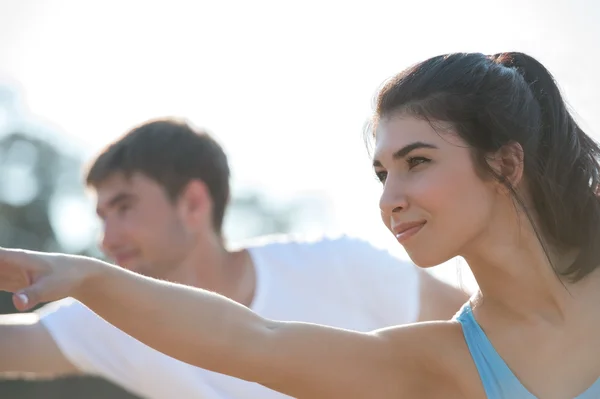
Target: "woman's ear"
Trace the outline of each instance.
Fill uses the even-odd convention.
[[[511,142],[504,145],[497,151],[488,158],[488,164],[495,172],[501,183],[506,184],[514,188],[518,187],[522,181],[524,172],[524,154],[522,146],[516,142]]]

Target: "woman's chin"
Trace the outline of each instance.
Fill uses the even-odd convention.
[[[406,250],[407,253],[413,263],[420,268],[426,269],[438,266],[443,263],[447,261],[452,258],[438,256],[442,254],[436,254],[431,251],[415,251],[417,250],[410,251]]]

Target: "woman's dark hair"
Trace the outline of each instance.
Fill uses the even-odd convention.
[[[510,189],[515,199],[525,210],[547,254],[546,243],[565,249],[574,248],[580,250],[577,259],[567,268],[556,272],[575,281],[584,278],[600,264],[600,168],[599,161],[600,149],[597,143],[582,131],[570,114],[552,76],[540,62],[523,53],[513,52],[488,56],[476,53],[462,53],[437,56],[420,63],[399,74],[386,83],[377,95],[375,121],[399,112],[424,119],[431,122],[448,122],[462,139],[470,146],[478,173],[498,179]],[[513,187],[489,166],[485,158],[509,143],[519,143],[523,149],[524,172],[537,218],[532,218]]]

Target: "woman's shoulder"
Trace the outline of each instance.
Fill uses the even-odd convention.
[[[472,359],[464,337],[461,324],[455,320],[448,321],[433,321],[418,323],[381,330],[377,333],[386,339],[391,349],[398,358],[403,360],[401,364],[406,365],[401,372],[410,374],[412,379],[411,388],[414,394],[425,395],[420,397],[441,397],[450,398],[454,397],[485,398],[477,370]]]

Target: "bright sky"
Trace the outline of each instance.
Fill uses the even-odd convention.
[[[0,79],[18,85],[31,112],[83,145],[87,157],[135,124],[156,116],[182,115],[213,132],[230,154],[235,187],[259,186],[272,195],[287,198],[306,191],[321,190],[335,206],[337,228],[378,241],[391,239],[380,224],[377,202],[380,189],[373,177],[361,136],[363,124],[370,115],[373,95],[384,79],[425,58],[442,53],[458,51],[477,51],[481,52],[524,51],[538,58],[556,75],[571,104],[590,131],[600,134],[599,61],[600,3],[595,0],[411,1],[343,1],[305,0],[301,2],[277,1],[180,1],[158,2],[125,0],[90,3],[76,0],[0,0]]]

